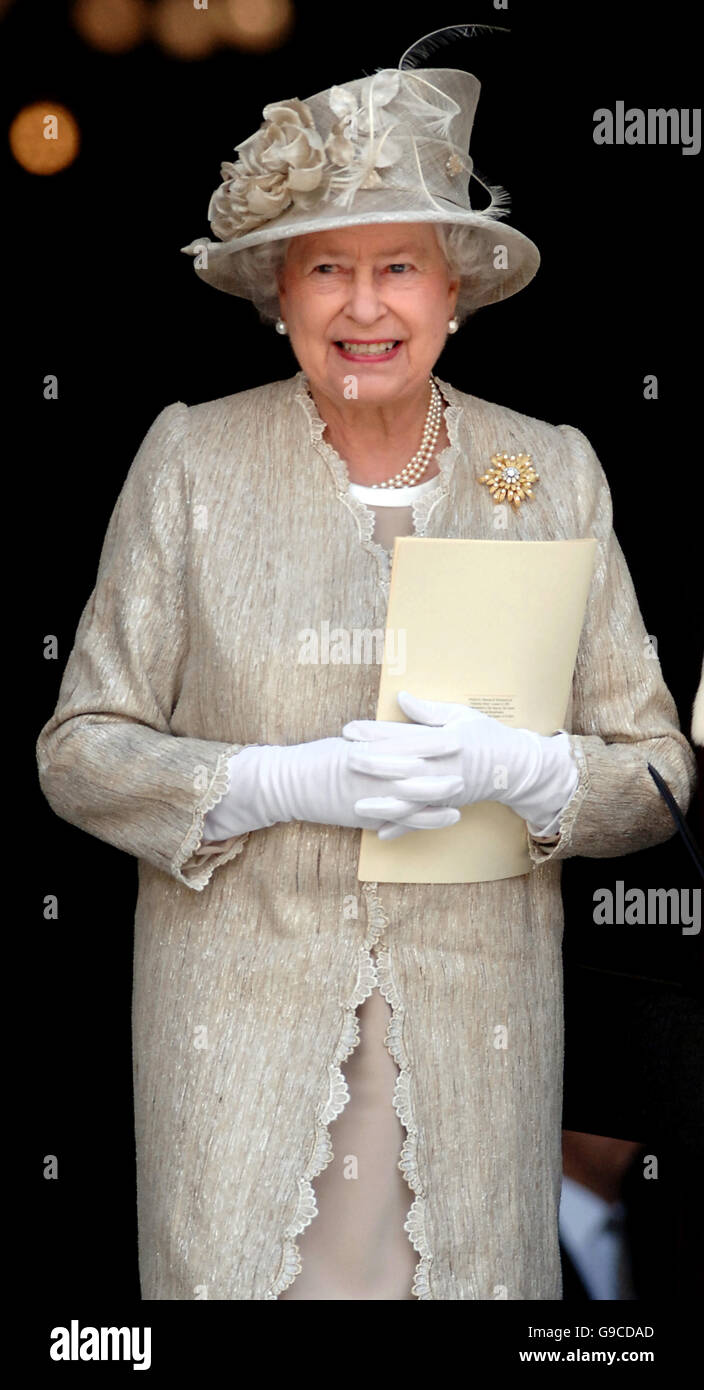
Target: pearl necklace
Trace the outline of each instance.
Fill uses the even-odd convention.
[[[429,381],[431,388],[431,395],[420,448],[408,463],[395,475],[383,482],[371,484],[373,488],[403,487],[416,483],[428,467],[434,455],[443,415],[443,399],[431,375]]]

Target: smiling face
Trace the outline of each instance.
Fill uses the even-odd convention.
[[[279,282],[280,305],[294,353],[312,385],[337,400],[345,399],[345,377],[356,376],[358,398],[370,404],[425,392],[428,377],[446,341],[448,320],[453,316],[460,281],[453,279],[431,223],[398,223],[347,227],[292,238]]]

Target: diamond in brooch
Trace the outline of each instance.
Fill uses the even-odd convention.
[[[526,453],[511,455],[504,453],[497,453],[491,457],[492,466],[478,481],[487,485],[495,503],[500,503],[507,499],[517,510],[525,498],[533,496],[531,484],[539,480],[539,475],[533,468],[531,455]]]

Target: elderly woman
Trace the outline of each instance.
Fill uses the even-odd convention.
[[[57,814],[139,859],[133,1010],[140,1269],[143,1299],[560,1299],[558,1231],[562,1084],[561,861],[573,855],[618,856],[668,839],[674,826],[646,767],[651,759],[686,809],[695,780],[694,758],[650,645],[612,520],[608,481],[586,437],[570,425],[556,426],[462,392],[432,374],[447,337],[476,309],[519,291],[537,271],[537,248],[497,218],[501,194],[480,214],[469,207],[467,150],[479,85],[467,72],[401,66],[309,97],[271,105],[210,203],[215,236],[189,245],[199,276],[226,292],[250,298],[289,340],[300,370],[290,378],[189,407],[178,401],[160,411],[137,452],[109,524],[95,587],[81,619],[54,714],[38,737],[40,784]],[[598,547],[565,728],[546,737],[426,702],[431,690],[402,693],[398,735],[375,725],[379,666],[303,657],[309,630],[384,630],[395,535],[532,541],[595,536]],[[499,795],[524,821],[531,871],[507,879],[460,884],[367,883],[356,877],[361,827],[387,838],[453,825],[461,806]],[[527,451],[540,469],[535,495],[483,483],[492,455]],[[485,770],[507,760],[509,787],[497,794]],[[494,1047],[497,1024],[508,1028],[508,1047]]]

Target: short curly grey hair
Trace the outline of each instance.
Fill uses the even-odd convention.
[[[460,325],[478,309],[477,298],[484,290],[491,277],[491,269],[487,270],[485,255],[481,254],[481,243],[474,227],[454,223],[432,223],[452,276],[463,273],[455,313]],[[279,318],[278,277],[284,266],[289,245],[293,238],[286,238],[243,249],[236,253],[245,297],[251,299],[262,322],[269,324]]]

